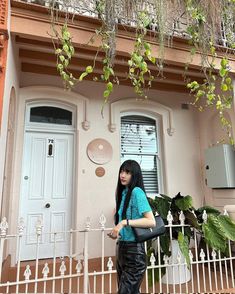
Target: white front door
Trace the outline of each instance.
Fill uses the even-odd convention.
[[[28,260],[36,258],[36,244],[37,240],[35,224],[40,217],[43,225],[42,235],[39,248],[39,258],[45,258],[52,257],[54,248],[56,256],[63,256],[69,254],[68,234],[63,233],[71,228],[72,199],[73,191],[73,173],[74,151],[74,134],[67,134],[44,132],[26,132],[25,137],[22,177],[21,202],[20,205],[20,217],[23,217],[26,225],[26,237],[23,238],[23,244],[20,256],[20,260]],[[61,232],[56,235],[56,244],[54,244],[54,234],[44,234],[51,232]]]

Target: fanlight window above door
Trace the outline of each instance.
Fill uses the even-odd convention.
[[[43,123],[53,124],[68,125],[72,125],[72,112],[61,108],[49,106],[39,106],[37,107],[32,107],[30,110],[30,122]]]

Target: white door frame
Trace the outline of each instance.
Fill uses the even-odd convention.
[[[22,173],[24,169],[23,165],[25,157],[25,145],[26,143],[25,138],[25,134],[30,132],[31,133],[38,133],[64,134],[69,134],[73,136],[73,152],[72,159],[74,163],[76,146],[74,122],[75,120],[75,109],[61,103],[50,102],[50,101],[41,102],[35,101],[37,102],[31,102],[26,104],[25,128],[24,137],[23,155],[22,166]],[[56,124],[44,123],[30,122],[30,112],[31,108],[37,107],[39,106],[49,106],[56,107],[70,111],[71,111],[72,115],[72,125],[66,125]],[[66,229],[70,230],[73,224],[72,221],[74,218],[75,213],[74,209],[75,205],[73,205],[75,199],[74,194],[75,169],[74,165],[70,168],[72,168],[72,189],[71,198],[67,199],[71,204],[71,210],[66,212],[71,216],[69,221],[70,227]],[[19,212],[23,211],[22,205],[24,205],[22,197],[23,176],[21,173],[21,185],[19,201]],[[68,246],[69,249],[69,243]],[[26,224],[26,220],[25,221]]]

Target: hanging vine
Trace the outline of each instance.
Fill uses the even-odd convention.
[[[223,128],[227,134],[231,144],[234,145],[234,140],[232,134],[232,127],[225,115],[225,110],[232,109],[233,93],[232,80],[230,76],[230,72],[229,61],[225,53],[222,60],[221,60],[219,69],[216,68],[215,60],[218,57],[216,51],[217,36],[216,32],[220,26],[219,25],[224,18],[225,13],[228,9],[229,3],[230,5],[235,1],[230,0],[223,2],[217,0],[213,1],[203,1],[187,0],[187,4],[186,8],[192,22],[188,27],[188,32],[190,36],[190,42],[193,46],[192,55],[196,54],[196,51],[200,51],[201,55],[202,68],[205,77],[204,82],[200,84],[196,81],[190,81],[187,86],[193,94],[195,98],[192,104],[197,107],[201,111],[208,107],[214,107],[219,113],[220,120]],[[234,45],[234,36],[232,37],[228,30],[228,36],[223,33],[223,37],[229,40],[229,45],[233,47]],[[222,12],[221,16],[216,14],[217,4]],[[220,89],[220,91],[217,90],[217,85]]]
[[[152,56],[151,46],[146,40],[145,42],[145,38],[147,31],[147,27],[149,26],[150,20],[147,12],[144,11],[138,14],[138,20],[136,32],[136,39],[134,45],[134,49],[128,62],[129,68],[129,74],[128,76],[133,86],[136,93],[141,96],[144,96],[144,90],[147,82],[147,87],[151,87],[151,83],[155,77],[151,74],[151,70],[149,69],[148,62],[155,64],[156,62],[156,58]],[[145,95],[146,99],[148,97]]]
[[[230,108],[233,100],[232,91],[232,81],[230,75],[229,59],[227,53],[232,54],[235,47],[235,36],[234,32],[235,22],[235,0],[173,0],[169,1],[159,0],[146,1],[122,0],[94,0],[96,13],[101,23],[100,27],[96,29],[94,37],[101,39],[101,44],[94,57],[93,64],[86,67],[79,77],[75,77],[71,67],[71,60],[75,53],[70,33],[68,29],[69,18],[72,10],[67,8],[73,4],[64,0],[66,14],[64,25],[57,29],[55,15],[59,12],[52,4],[52,22],[53,42],[57,59],[57,69],[64,82],[66,88],[73,87],[95,71],[96,59],[100,51],[104,52],[104,57],[102,61],[102,74],[97,74],[93,80],[105,83],[103,94],[105,104],[113,91],[114,85],[120,83],[115,73],[116,35],[118,22],[127,25],[135,26],[135,33],[134,47],[127,64],[128,68],[126,79],[130,80],[135,92],[140,96],[147,97],[145,90],[151,88],[153,80],[158,78],[159,73],[163,74],[164,62],[164,50],[173,40],[171,32],[175,33],[182,17],[185,21],[183,36],[188,38],[191,46],[191,59],[186,65],[186,72],[195,54],[200,54],[201,62],[201,69],[204,75],[204,81],[200,83],[191,80],[187,83],[187,87],[194,96],[193,105],[201,111],[208,107],[217,109],[222,124],[228,135],[232,144],[231,125],[223,113]],[[151,31],[159,47],[157,56],[153,56],[151,46],[148,40]],[[222,58],[218,68],[218,47],[222,52]],[[151,68],[156,69],[157,75],[152,75]],[[168,36],[168,45],[165,41]]]

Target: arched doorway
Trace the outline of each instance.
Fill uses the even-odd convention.
[[[65,232],[71,228],[72,205],[73,196],[74,152],[75,110],[61,103],[49,102],[36,102],[28,103],[26,107],[26,113],[22,170],[20,206],[20,217],[23,217],[26,225],[26,236],[24,236],[23,244],[21,252],[21,260],[26,260],[35,259],[36,255],[35,245],[37,240],[35,225],[40,218],[43,225],[43,234],[40,243],[39,258],[48,258],[53,256],[55,238],[56,238],[57,250],[56,255],[61,256],[69,255],[69,239]],[[49,232],[61,232],[55,235]]]

